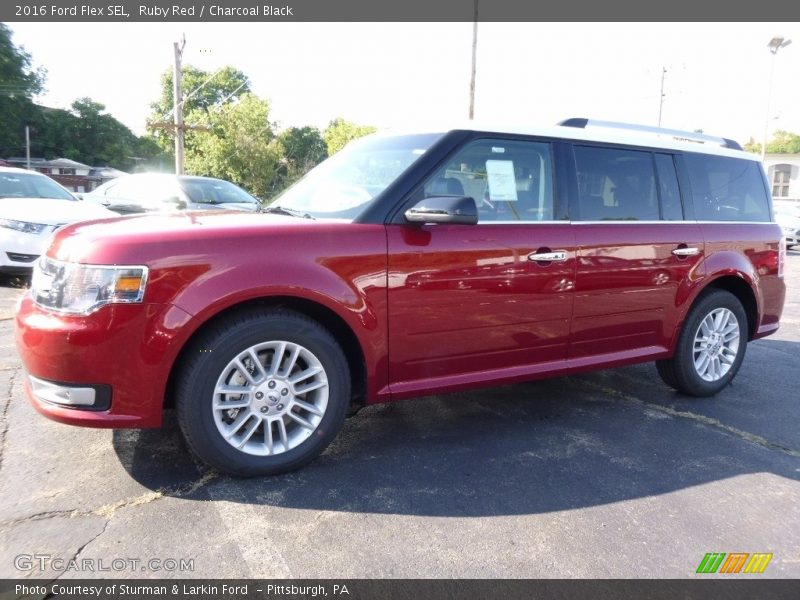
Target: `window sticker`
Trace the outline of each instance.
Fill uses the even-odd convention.
[[[515,175],[513,161],[503,160],[486,160],[486,168],[490,200],[495,201],[518,201]]]

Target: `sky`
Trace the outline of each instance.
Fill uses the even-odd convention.
[[[37,100],[44,105],[66,108],[78,97],[87,96],[106,105],[108,111],[138,134],[144,133],[150,105],[158,96],[160,74],[172,66],[172,43],[186,35],[185,63],[211,71],[230,64],[249,76],[254,93],[271,100],[271,118],[282,127],[312,125],[322,128],[335,117],[380,127],[413,128],[416,124],[467,119],[473,23],[10,23],[14,41],[33,55],[34,63],[47,69],[46,92]],[[661,126],[723,136],[743,142],[763,139],[765,127],[800,132],[800,23],[479,23],[475,119],[496,122],[550,125],[567,117],[583,117],[657,126],[662,68],[666,68]],[[774,35],[795,40],[773,57],[766,45]],[[770,68],[775,67],[768,112]]]

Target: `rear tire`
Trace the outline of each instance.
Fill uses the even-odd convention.
[[[189,447],[202,461],[227,474],[246,477],[277,474],[294,470],[308,463],[324,450],[340,430],[350,403],[351,385],[347,361],[338,343],[324,327],[303,315],[287,310],[255,310],[234,315],[214,325],[202,334],[189,350],[176,379],[176,405],[180,427]]]
[[[696,397],[706,397],[714,395],[730,384],[738,371],[744,358],[748,336],[748,319],[741,302],[732,294],[723,290],[713,290],[700,298],[687,315],[672,358],[656,362],[657,371],[666,384],[679,392]]]

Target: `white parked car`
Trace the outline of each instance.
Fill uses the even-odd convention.
[[[50,236],[60,226],[80,221],[117,217],[115,213],[95,204],[81,201],[52,179],[43,174],[23,169],[0,167],[0,272],[20,273],[30,271],[39,255],[45,250]]]
[[[774,201],[775,220],[782,228],[786,241],[787,248],[789,248],[800,245],[800,203],[792,201]]]

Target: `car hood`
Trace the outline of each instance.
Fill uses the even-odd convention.
[[[150,256],[166,256],[187,251],[197,254],[220,251],[221,247],[230,244],[255,248],[266,238],[285,237],[304,239],[313,232],[319,234],[323,229],[332,228],[338,234],[342,232],[341,223],[265,213],[240,212],[228,210],[206,211],[191,210],[172,213],[121,216],[101,221],[78,223],[61,228],[56,234],[48,254],[55,258],[80,262],[126,262],[134,254],[138,260],[145,260]]]
[[[98,205],[85,202],[55,199],[31,198],[2,198],[0,202],[0,218],[50,225],[60,225],[89,220],[108,218],[117,216],[116,214]]]

